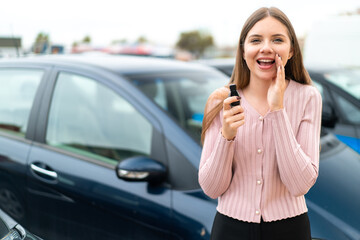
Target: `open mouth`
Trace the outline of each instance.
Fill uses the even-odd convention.
[[[261,66],[270,66],[275,63],[275,60],[267,59],[259,59],[261,60],[257,60],[257,63]]]

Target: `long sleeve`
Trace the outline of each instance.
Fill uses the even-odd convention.
[[[290,80],[284,94],[284,109],[262,115],[249,103],[240,88],[239,93],[242,99],[241,104],[244,110],[245,122],[237,131],[234,141],[228,141],[221,136],[222,117],[222,110],[216,117],[206,133],[199,171],[199,182],[205,193],[213,198],[219,197],[217,211],[223,214],[243,221],[260,223],[262,219],[267,222],[293,217],[308,211],[304,195],[312,186],[318,177],[319,165],[319,156],[322,102],[321,95],[315,87]],[[214,101],[208,101],[205,111],[214,107],[219,102],[216,97]]]
[[[309,87],[306,95],[309,95],[298,130],[297,129],[296,137],[285,109],[280,110],[269,113],[269,117],[272,121],[272,128],[276,153],[276,158],[281,180],[293,196],[300,196],[306,194],[316,181],[318,175],[319,161],[319,150],[321,122],[322,102],[320,93],[314,87]]]
[[[221,131],[222,126],[220,119],[220,114],[217,115],[206,132],[199,168],[199,183],[204,192],[211,198],[216,198],[223,194],[226,191],[230,184],[232,176],[232,164],[234,153],[234,141],[229,141],[222,136]],[[208,105],[207,109],[210,109],[220,102],[215,100],[210,97],[208,101]]]

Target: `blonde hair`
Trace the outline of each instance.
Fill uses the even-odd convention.
[[[293,80],[302,84],[311,84],[311,80],[308,73],[305,68],[303,62],[300,48],[294,29],[290,21],[282,11],[275,7],[265,8],[265,7],[257,10],[248,18],[243,27],[240,36],[237,51],[235,64],[227,89],[229,84],[236,84],[237,88],[243,89],[249,84],[250,78],[250,71],[243,57],[244,49],[244,43],[248,33],[257,22],[267,17],[273,17],[286,26],[291,43],[291,47],[293,52],[293,56],[288,61],[285,67],[285,78]],[[223,91],[218,92],[209,98],[205,110],[202,126],[201,142],[204,143],[205,133],[214,119],[222,109],[223,101],[227,96],[227,93]],[[208,109],[209,101],[215,100],[215,99],[220,101],[217,105],[211,109]]]

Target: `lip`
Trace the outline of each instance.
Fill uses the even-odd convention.
[[[272,68],[275,64],[275,60],[274,58],[259,58],[255,60],[257,61],[256,62],[259,68],[263,70],[267,70]],[[264,67],[264,65],[260,65],[258,62],[260,60],[269,60],[274,61],[274,63],[273,63],[269,65],[265,65]]]

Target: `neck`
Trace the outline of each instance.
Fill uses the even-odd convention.
[[[261,79],[251,78],[249,84],[244,90],[244,92],[248,93],[248,95],[250,95],[260,100],[266,100],[267,98],[268,89],[269,89],[271,82],[271,80],[265,80]]]

